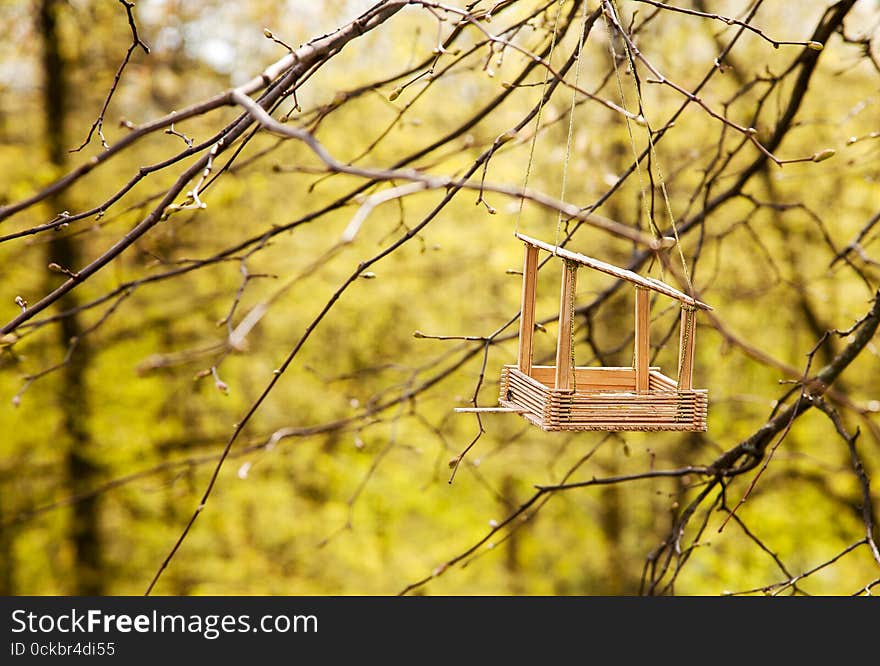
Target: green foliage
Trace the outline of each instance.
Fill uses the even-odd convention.
[[[710,390],[709,433],[545,434],[512,415],[482,415],[485,431],[449,485],[450,463],[477,434],[477,420],[451,411],[469,403],[484,365],[480,341],[438,340],[432,336],[488,336],[507,326],[488,351],[478,404],[495,405],[499,368],[515,355],[521,255],[514,229],[552,241],[565,231],[554,212],[487,192],[494,214],[464,190],[424,230],[356,279],[324,318],[232,448],[210,500],[156,591],[171,594],[394,594],[476,543],[543,485],[557,483],[592,450],[569,481],[704,464],[756,431],[804,368],[824,329],[846,329],[867,311],[871,291],[857,272],[833,256],[855,238],[878,207],[877,140],[847,141],[876,131],[876,72],[855,46],[831,38],[791,131],[775,153],[783,159],[835,156],[766,168],[681,242],[696,286],[716,310],[721,326],[699,320],[695,384]],[[350,245],[337,243],[358,208],[352,203],[273,237],[245,260],[251,278],[239,296],[243,252],[177,278],[139,284],[89,337],[91,355],[83,386],[93,411],[88,415],[108,594],[141,594],[195,509],[228,437],[340,285],[366,261],[400,238],[440,202],[445,192],[436,189],[377,206]],[[506,539],[501,531],[476,550],[467,566],[440,574],[419,592],[433,594],[637,594],[642,565],[701,486],[696,476],[566,491],[552,495]],[[335,158],[381,168],[452,130],[505,89],[527,60],[509,51],[490,77],[481,51],[434,80],[396,81],[343,103],[339,93],[388,77],[431,54],[437,27],[431,16],[414,8],[353,43],[305,84],[297,99],[305,111],[337,103],[315,134]],[[69,444],[58,406],[59,372],[37,378],[11,407],[26,378],[65,358],[54,326],[21,330],[22,340],[0,354],[0,519],[12,549],[0,552],[0,566],[13,571],[14,594],[71,593],[71,502],[76,502],[63,462]],[[105,129],[110,144],[125,136],[119,117],[140,124],[242,82],[285,51],[262,36],[264,24],[294,47],[348,18],[332,2],[293,19],[272,3],[152,3],[138,2],[142,35],[155,49],[135,55],[111,106]],[[304,173],[321,165],[303,144],[261,134],[248,143],[235,167],[203,192],[207,209],[175,213],[77,291],[84,304],[128,283],[206,258],[328,205],[362,182],[353,176]],[[795,574],[808,570],[865,536],[848,448],[819,412],[798,419],[737,515]],[[62,32],[75,94],[67,121],[68,135],[78,145],[100,108],[129,37],[119,6],[67,7]],[[583,206],[598,199],[646,145],[646,130],[595,103],[576,106],[565,199]],[[712,510],[674,592],[701,595],[762,587],[788,577],[733,520],[718,532],[727,512]],[[60,176],[47,162],[37,86],[6,74],[0,82],[0,205],[24,199]],[[774,47],[748,34],[702,98],[766,140],[792,92],[789,83],[768,98],[754,123],[762,85],[739,91],[745,80],[787,68],[803,47]],[[692,104],[656,149],[678,223],[695,214],[706,201],[691,200],[720,146],[729,151],[742,138]],[[640,47],[678,84],[693,90],[718,52],[718,25],[681,15],[660,16]],[[452,142],[413,165],[433,174],[460,174],[540,98],[540,69],[506,101]],[[142,168],[185,147],[179,137],[157,133],[135,145],[72,187],[65,204],[77,212],[106,200]],[[126,195],[103,218],[83,220],[70,230],[89,262],[145,216],[177,174],[163,170]],[[17,315],[16,294],[32,303],[66,278],[46,272],[44,235],[0,245],[3,321]],[[565,164],[571,91],[560,89],[543,111],[528,186],[558,198]],[[838,390],[865,413],[843,410],[869,471],[876,476],[877,349],[873,345],[844,374]],[[609,365],[631,363],[631,297],[621,290],[592,314],[590,335]],[[862,548],[802,583],[804,591],[846,595],[877,577],[877,565]],[[806,40],[826,4],[764,7],[757,20],[766,35]],[[485,174],[490,182],[521,185],[530,159],[532,122],[492,158]],[[550,360],[555,343],[559,277],[550,266],[540,275],[536,359]],[[643,197],[649,184],[644,164],[598,212],[647,230]],[[678,313],[661,300],[654,304],[657,363],[675,374]],[[633,245],[585,227],[571,247],[621,266],[632,260]],[[592,91],[609,72],[608,38],[597,33],[581,57],[580,85]],[[645,115],[657,129],[683,100],[669,87],[644,84]],[[175,129],[201,143],[239,111],[224,109],[175,124]],[[25,39],[19,49],[0,44],[1,70],[39,71],[39,52]],[[61,212],[44,203],[2,224],[3,234],[44,223]],[[728,187],[759,153],[750,147],[736,152],[707,199]],[[852,261],[876,287],[876,229]],[[597,274],[581,273],[577,301],[584,306],[614,282]],[[224,349],[228,332],[263,305],[266,312],[237,349]],[[581,364],[600,364],[580,319],[575,355]],[[729,508],[742,498],[757,470],[731,480],[725,491]],[[813,373],[848,342],[833,336],[812,361]],[[551,60],[557,68],[578,40],[574,27]],[[99,322],[113,299],[81,314],[83,328]],[[631,76],[620,70],[626,108],[636,109]],[[621,104],[614,76],[598,89],[603,97]],[[102,150],[95,140],[69,163],[79,165]],[[535,27],[516,42],[533,49],[543,34]],[[471,28],[456,46],[464,52],[483,35]],[[0,17],[24,20],[21,7],[3,4]],[[232,62],[217,63],[222,45],[238,48]],[[642,272],[671,281],[657,262]],[[668,227],[658,188],[656,220]]]

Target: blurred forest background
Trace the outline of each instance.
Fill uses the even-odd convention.
[[[880,4],[875,0],[674,0],[341,1],[0,0],[0,591],[4,594],[467,594],[868,594],[880,585],[876,479],[880,473],[880,302]],[[497,404],[499,368],[516,360],[522,250],[516,230],[674,284],[715,307],[698,317],[695,386],[709,389],[708,433],[544,433],[513,414],[454,414],[454,407]],[[577,287],[575,357],[583,366],[632,363],[632,293],[607,276],[584,271]],[[558,263],[539,272],[537,359],[552,362],[558,311]],[[653,309],[654,364],[676,373],[678,310],[659,298]],[[654,252],[650,238],[678,233],[681,245]],[[271,124],[247,99],[258,100],[280,124]]]

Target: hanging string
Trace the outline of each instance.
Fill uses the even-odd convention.
[[[567,183],[567,177],[570,160],[573,137],[574,118],[576,106],[577,90],[579,86],[581,62],[587,18],[587,4],[584,0],[582,8],[582,22],[577,50],[577,57],[575,67],[575,79],[570,106],[566,146],[563,167],[560,200],[565,202]],[[557,220],[554,246],[558,248],[563,215],[560,210],[557,214]]]
[[[662,234],[651,212],[648,196],[648,192],[635,141],[635,136],[631,125],[630,114],[625,116],[625,122],[636,169],[645,217],[655,238],[661,240]],[[618,64],[618,55],[614,46],[614,35],[609,17],[610,10],[607,4],[603,15],[608,35],[609,48],[622,108],[628,111],[628,105]],[[639,117],[644,119],[641,99],[637,94],[638,102]]]
[[[647,127],[649,145],[653,160],[656,165],[657,174],[667,213],[675,240],[677,250],[682,266],[683,271],[689,294],[693,295],[694,291],[687,262],[685,258],[676,223],[663,174],[658,159],[652,135],[653,133],[649,124]]]
[[[636,71],[636,63],[628,40],[624,35],[623,42],[626,56],[633,74],[640,116],[644,120],[647,133],[650,160],[656,171],[665,207],[675,239],[675,243],[680,260],[689,293],[693,295],[693,286],[687,263],[685,258],[668,192],[653,137],[653,131],[644,111],[643,99]],[[609,41],[616,75],[624,108],[626,107],[613,41],[609,16],[616,28],[623,35],[623,28],[619,18],[619,14],[614,0],[603,0],[606,10],[605,15],[606,25],[609,31]],[[626,121],[630,137],[643,197],[652,229],[658,239],[663,237],[647,204],[644,182],[642,178],[639,158],[630,124],[629,117]]]
[[[560,200],[565,202],[566,194],[568,169],[570,163],[577,95],[577,88],[579,87],[580,73],[587,19],[587,4],[584,0],[582,7],[582,23],[578,43],[575,67],[575,81],[572,93],[568,124],[566,146],[563,167]],[[575,304],[576,279],[578,266],[576,262],[565,259],[566,266],[570,281],[568,292],[571,296],[568,302],[570,327],[569,332],[570,365],[571,369],[571,387],[576,393],[577,385],[574,324],[576,311]],[[558,248],[563,217],[561,211],[557,213],[557,220],[554,244],[554,248]]]
[[[570,341],[569,339],[571,378],[571,388],[575,393],[577,390],[576,367],[575,354],[575,344],[574,323],[576,314],[575,301],[575,294],[577,278],[577,272],[579,265],[574,261],[565,258],[566,267],[569,278],[569,284],[568,293],[571,294],[568,305],[569,309],[569,320],[570,324],[569,329]]]
[[[544,80],[542,84],[541,95],[535,122],[535,129],[532,137],[522,189],[524,194],[527,189],[533,162],[538,135],[540,129],[547,89],[550,81],[550,68],[545,68]],[[552,58],[556,47],[559,22],[565,0],[560,0],[554,21],[550,47],[548,54],[548,63],[552,63]],[[515,225],[515,234],[518,233],[525,201],[525,196],[520,197],[518,212]]]
[[[689,294],[693,295],[694,291],[687,262],[685,258],[669,196],[663,173],[657,153],[653,137],[653,131],[651,125],[646,120],[646,126],[650,153],[657,172],[658,179],[666,210],[675,240],[676,247],[681,263]]]

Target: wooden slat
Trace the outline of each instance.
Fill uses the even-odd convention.
[[[679,411],[675,406],[671,406],[661,411],[649,408],[619,410],[603,409],[584,410],[572,411],[566,414],[564,420],[570,422],[589,420],[599,421],[629,419],[634,420],[653,420],[667,422],[675,422],[693,419],[701,414],[700,410]],[[553,409],[549,414],[554,415]]]
[[[660,416],[648,414],[624,414],[610,415],[603,418],[592,415],[588,416],[568,418],[559,418],[551,412],[549,416],[541,417],[546,422],[563,426],[567,424],[573,426],[588,424],[600,425],[609,423],[624,424],[630,423],[662,425],[667,424],[677,424],[698,423],[706,421],[703,414],[678,417],[674,415]],[[628,429],[624,427],[622,431]]]
[[[555,387],[560,390],[566,390],[571,388],[572,382],[572,306],[574,295],[577,266],[569,262],[564,262],[561,280],[559,324],[557,348]]]
[[[548,424],[544,422],[542,418],[532,414],[527,413],[522,415],[527,421],[540,428],[545,431],[552,431],[561,430],[561,428],[555,428]]]
[[[520,413],[526,411],[520,408],[498,407],[459,407],[454,409],[454,413]]]
[[[531,423],[546,431],[688,431],[705,432],[707,428],[706,421],[702,420],[679,422],[666,422],[622,420],[603,422],[590,421],[577,423],[552,421],[531,413],[526,413],[521,415]]]
[[[670,389],[640,393],[616,390],[608,391],[582,391],[579,385],[575,391],[564,392],[548,388],[544,383],[519,371],[515,366],[509,365],[502,370],[500,404],[501,408],[517,412],[530,423],[546,431],[706,431],[707,391],[701,390],[678,391]],[[635,372],[631,369],[584,368],[599,374],[606,370]],[[655,370],[651,370],[656,376],[671,383],[669,378]],[[546,366],[537,366],[542,371],[551,370]]]
[[[702,396],[695,396],[673,392],[667,392],[659,394],[651,393],[621,393],[599,392],[588,393],[572,392],[566,394],[554,392],[550,394],[549,399],[560,403],[582,404],[587,405],[591,404],[628,405],[660,405],[669,404],[678,405],[695,404],[706,399]]]
[[[650,388],[652,391],[659,390],[676,390],[678,387],[677,382],[657,371],[651,370],[650,373]]]
[[[632,367],[588,367],[581,366],[574,368],[578,375],[586,378],[590,377],[609,381],[631,379],[634,377],[633,371]],[[555,375],[555,366],[542,366],[533,366],[531,376],[539,381]]]
[[[649,386],[650,326],[650,292],[646,289],[638,287],[635,290],[635,346],[634,353],[635,387],[637,391],[644,392],[648,390]]]
[[[693,374],[693,365],[695,345],[695,311],[687,308],[682,308],[681,314],[678,380],[679,388],[686,390],[692,388]]]
[[[548,394],[551,389],[543,383],[519,371],[513,366],[505,366],[505,369],[508,373],[511,382],[520,382],[528,385],[539,392],[543,395]]]
[[[525,243],[545,250],[565,259],[569,259],[585,266],[627,281],[647,289],[658,292],[691,306],[704,310],[712,310],[712,307],[687,295],[671,286],[652,278],[645,278],[633,272],[569,250],[517,233],[516,236]]]
[[[589,419],[577,421],[568,420],[561,422],[543,419],[545,423],[555,425],[561,428],[566,427],[574,428],[587,425],[594,426],[613,425],[619,430],[624,431],[632,429],[633,426],[647,426],[660,427],[668,425],[688,425],[695,422],[691,419],[684,420],[666,419],[660,419],[629,417],[617,417],[619,418],[605,420],[593,419]]]
[[[592,373],[607,373],[612,375],[617,374],[623,375],[627,373],[632,374],[633,370],[632,366],[576,366],[577,371],[584,371]],[[549,365],[533,365],[533,370],[537,372],[545,370],[555,371],[555,366]],[[660,373],[663,377],[660,366],[650,366],[650,371]],[[517,367],[509,364],[502,367]],[[534,373],[531,374],[534,378]]]
[[[518,368],[523,372],[529,374],[532,366],[536,292],[538,257],[538,247],[526,243],[524,260],[521,311],[519,337]]]
[[[541,414],[548,408],[547,397],[549,391],[546,387],[520,372],[514,367],[506,366],[503,372],[503,380],[507,385],[507,390],[501,394],[499,402],[505,406],[521,406],[537,414]]]
[[[669,422],[681,422],[693,420],[693,415],[687,418],[679,418],[674,410],[668,413],[656,413],[641,411],[628,411],[625,413],[609,413],[601,414],[593,413],[573,414],[563,420],[565,422],[574,423],[594,421],[598,423],[613,421],[617,422],[629,420],[640,422],[648,422],[653,421],[658,423]]]
[[[617,432],[630,431],[653,432],[673,431],[686,432],[703,432],[707,430],[706,424],[659,424],[637,423],[599,424],[584,424],[573,426],[566,425],[562,426],[551,424],[546,424],[534,418],[527,418],[531,422],[546,432],[563,431],[604,431]]]
[[[575,383],[578,393],[585,391],[598,390],[621,391],[626,389],[635,390],[635,371],[633,367],[575,367]],[[650,392],[659,391],[676,391],[678,387],[677,382],[663,374],[657,366],[649,366],[650,383],[649,388]],[[556,366],[533,365],[531,370],[530,377],[539,383],[550,389],[555,388],[555,380]],[[513,365],[508,365],[504,368],[517,368]]]
[[[610,414],[615,413],[640,412],[662,414],[674,414],[680,412],[698,412],[704,410],[704,405],[694,404],[688,405],[684,404],[670,403],[662,405],[652,404],[623,405],[619,403],[603,403],[599,402],[586,404],[582,403],[562,403],[550,402],[551,411],[559,407],[572,415],[595,413],[599,414],[604,413]]]
[[[508,401],[517,403],[531,411],[538,414],[543,413],[548,406],[546,398],[524,387],[515,387],[509,394]]]
[[[543,420],[544,416],[543,410],[525,406],[518,401],[514,400],[502,400],[498,402],[501,406],[517,410],[521,416],[532,415],[537,417]]]
[[[635,405],[644,404],[679,404],[695,400],[690,396],[683,396],[674,392],[669,392],[661,394],[647,393],[616,393],[604,392],[579,393],[552,393],[548,398],[561,402],[574,400],[577,404],[631,404]]]
[[[579,390],[588,386],[606,386],[610,388],[635,388],[635,375],[632,368],[591,368],[581,367],[575,369],[575,385]],[[533,366],[531,376],[535,379],[551,388],[555,388],[556,366]]]
[[[551,416],[570,421],[593,419],[601,420],[631,418],[635,420],[642,418],[672,421],[676,421],[680,415],[682,418],[702,416],[703,410],[698,406],[682,409],[675,405],[668,405],[662,408],[643,405],[638,407],[630,406],[625,408],[619,407],[594,405],[590,407],[580,407],[566,406],[565,410],[557,410],[555,405],[551,405],[549,412]]]
[[[655,413],[632,411],[600,414],[588,413],[567,415],[563,418],[552,411],[549,414],[549,420],[561,423],[577,423],[593,421],[600,423],[612,421],[617,422],[623,421],[669,423],[676,423],[692,421],[704,418],[704,414],[697,412],[679,415],[673,411],[668,413],[659,414]]]
[[[597,394],[585,395],[570,394],[571,399],[566,401],[564,396],[551,395],[548,402],[552,405],[566,405],[573,409],[587,409],[597,407],[605,409],[654,408],[660,409],[666,407],[689,408],[698,404],[695,400],[689,400],[672,397],[664,399],[650,399],[636,400],[631,396],[621,396],[617,398],[601,393]],[[646,394],[638,394],[644,396]]]
[[[575,368],[575,374],[576,386],[599,385],[617,388],[635,387],[635,376],[632,368],[619,369],[581,368]]]

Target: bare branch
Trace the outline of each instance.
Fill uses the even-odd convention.
[[[139,47],[148,55],[150,50],[146,43],[140,38],[133,13],[135,3],[127,0],[117,0],[125,7],[132,38],[132,42],[117,70],[112,84],[105,98],[104,102],[97,118],[92,125],[83,143],[69,152],[79,152],[89,144],[96,130],[101,140],[102,147],[106,150],[110,147],[103,133],[103,125],[106,112],[111,100],[117,89],[124,71],[129,62],[134,51]]]

